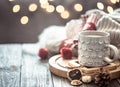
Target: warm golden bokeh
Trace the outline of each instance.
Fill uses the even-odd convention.
[[[70,17],[70,13],[69,12],[65,10],[65,11],[61,13],[61,17],[64,19],[68,19]]]
[[[40,3],[43,4],[47,3],[49,1],[47,0],[39,0]]]
[[[110,13],[114,12],[113,11],[113,7],[109,6],[107,6],[107,11]]]
[[[82,5],[77,3],[77,4],[74,5],[74,9],[79,12],[83,10],[83,6]]]
[[[49,5],[46,9],[46,11],[50,13],[55,11],[55,7],[53,5]]]
[[[110,0],[111,3],[115,4],[117,1],[118,0]]]
[[[97,2],[97,5],[98,9],[103,10],[104,8],[104,4],[101,2]]]
[[[16,0],[9,0],[11,2]]]
[[[47,1],[46,3],[40,4],[41,8],[46,9],[48,6],[49,8],[49,3]]]
[[[20,20],[21,24],[27,24],[29,20],[30,19],[26,16],[23,16],[23,18],[22,16]]]
[[[59,5],[56,7],[56,11],[59,13],[62,13],[63,12],[65,8],[61,5]]]
[[[15,13],[16,13],[20,11],[20,5],[14,5],[12,10],[14,14]]]
[[[38,7],[37,6],[35,3],[31,3],[33,4],[30,4],[28,8],[30,12],[32,12],[36,11]]]

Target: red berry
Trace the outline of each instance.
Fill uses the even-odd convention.
[[[46,59],[48,56],[48,50],[45,48],[40,48],[39,51],[38,55],[43,59]]]
[[[95,24],[90,22],[89,25],[90,25],[88,29],[89,30],[96,30],[96,25]]]
[[[72,57],[72,49],[67,47],[63,47],[60,51],[61,55],[64,59],[71,59]]]

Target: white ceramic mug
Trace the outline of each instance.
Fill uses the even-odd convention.
[[[119,52],[117,48],[113,45],[110,44],[110,34],[106,32],[94,31],[84,31],[79,33],[78,44],[78,57],[80,65],[85,66],[91,67],[95,67],[104,66],[115,60],[119,59]],[[113,50],[114,54],[114,58],[112,59],[108,58],[110,57],[110,49]]]

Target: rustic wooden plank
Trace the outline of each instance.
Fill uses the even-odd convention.
[[[71,86],[70,84],[71,83],[66,80],[65,79],[66,77],[67,79],[67,74],[68,68],[64,68],[67,67],[68,67],[67,61],[68,62],[72,60],[65,60],[62,62],[59,61],[60,57],[60,55],[58,55],[51,57],[51,59],[49,61],[49,65],[51,72],[55,74],[55,75],[51,75],[53,76],[53,79],[54,87],[56,87],[59,83],[60,87],[62,87],[66,86],[64,87]],[[80,86],[87,87],[97,87],[97,85],[93,83],[89,84],[84,84]],[[109,87],[113,87],[114,86],[114,82],[116,86],[117,87],[119,85],[120,86],[119,84],[115,82],[116,80],[113,80],[112,84],[113,83],[112,85],[109,85]],[[119,77],[119,73],[118,73],[114,71],[116,73],[112,73],[112,78],[114,74],[114,77],[118,78]],[[91,69],[86,70],[90,72],[91,70],[93,74],[93,70],[97,68],[95,68],[93,69],[89,70]],[[111,68],[109,66],[106,68]],[[62,77],[64,77],[64,79],[63,78],[59,78]],[[112,69],[113,68],[109,69],[112,70]],[[111,65],[113,66],[112,63]],[[85,70],[84,67],[83,69]],[[56,75],[57,75],[57,77],[55,76]],[[59,75],[60,77],[58,77]]]
[[[120,85],[118,83],[116,79],[112,80],[108,86],[109,87],[120,87]]]
[[[51,74],[53,75],[51,76],[47,62],[48,64],[48,61],[46,60],[43,61],[39,59],[38,55],[37,57],[37,52],[38,48],[36,48],[37,46],[37,44],[26,44],[28,45],[23,45],[23,56],[22,69],[21,74],[22,72],[21,83],[21,87],[74,87],[76,86],[72,86],[69,81],[70,80],[54,75],[55,74]],[[84,84],[78,87],[99,87],[93,83],[90,84]],[[117,83],[113,82],[112,81],[108,87],[115,87],[115,84]],[[114,84],[112,83],[116,83]]]
[[[116,79],[114,80],[110,83],[114,84],[114,87],[120,87],[120,85]]]
[[[120,79],[117,79],[117,80],[120,86]]]
[[[94,87],[92,84],[92,86],[85,84],[83,84],[79,86],[73,86],[71,85],[69,80],[65,78],[57,76],[58,75],[52,74],[53,82],[53,87]]]
[[[52,87],[73,87],[69,84],[71,83],[68,81],[69,80],[62,77],[57,76],[53,74],[52,75],[53,80],[53,84],[54,86]]]
[[[29,50],[28,52],[29,47],[27,48],[28,45],[23,45],[23,59],[22,63],[21,78],[21,87],[53,87],[52,83],[51,74],[49,70],[48,64],[48,60],[41,60],[31,49],[31,53]],[[32,44],[31,46],[33,46]]]
[[[21,62],[21,58],[22,50],[21,45],[14,44],[14,45],[7,44],[5,45],[0,45],[0,87],[20,87],[20,82],[19,84],[20,80],[20,72]]]
[[[76,87],[71,85],[71,86],[69,80],[65,78],[62,77],[60,77],[53,74],[52,74],[52,78],[53,78],[53,84],[54,86],[53,87]],[[117,80],[112,80],[108,86],[108,87],[120,87],[120,83],[119,82],[117,82],[117,80],[120,81],[118,78]],[[94,82],[90,83],[90,84],[83,84],[80,86],[79,87],[99,87],[96,84],[94,84]],[[77,87],[78,87],[78,86]]]

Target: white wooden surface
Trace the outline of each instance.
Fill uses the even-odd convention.
[[[74,87],[76,86],[71,86],[69,80],[61,77],[59,77],[53,74],[49,71],[48,60],[42,60],[37,56],[37,52],[36,54],[38,48],[35,47],[37,47],[36,44],[23,44],[25,45],[19,44],[4,44],[6,45],[1,44],[0,47],[0,87]],[[116,79],[118,80],[113,80],[108,87],[120,87],[120,79]],[[77,87],[97,87],[96,85],[92,83],[93,84],[84,84]]]
[[[12,45],[0,45],[0,87],[20,87],[21,75],[21,66],[22,54],[22,50],[21,45],[17,45],[16,44]]]

